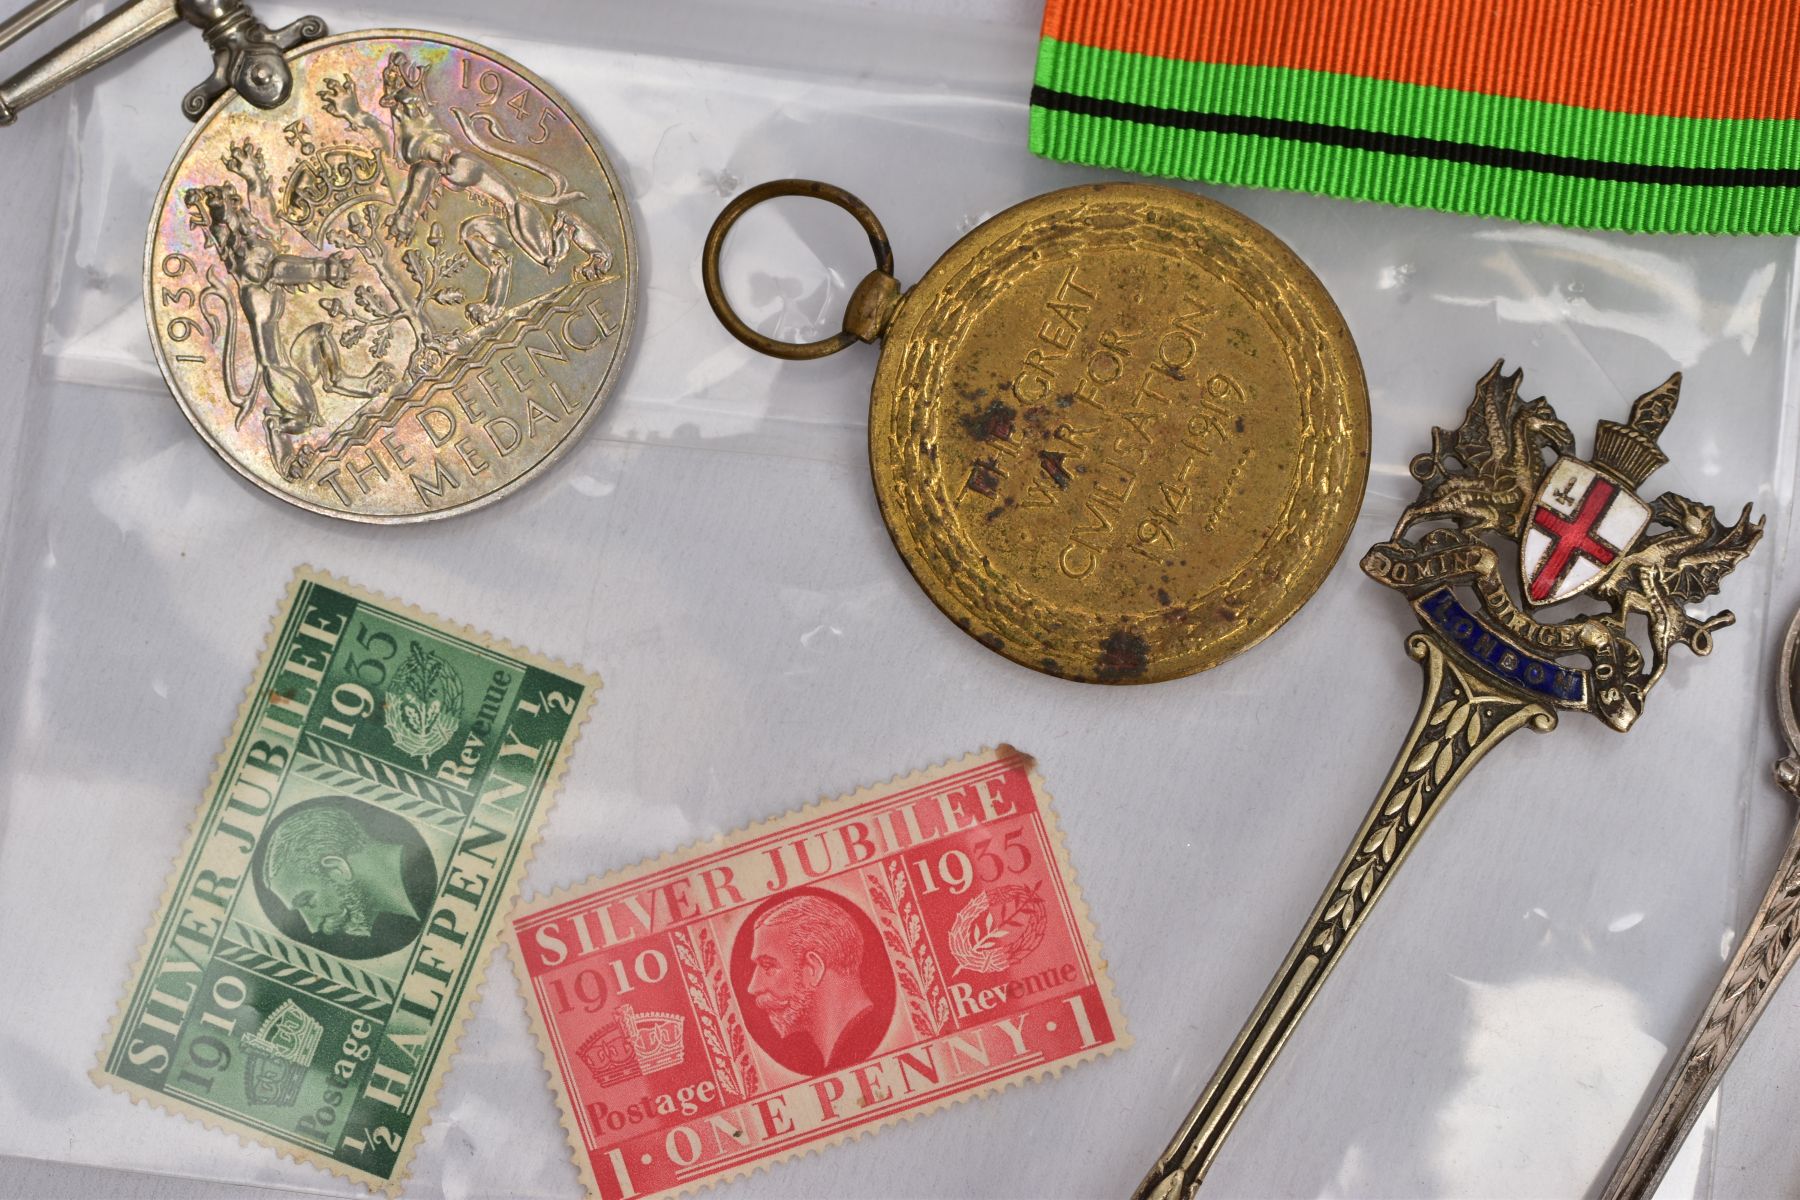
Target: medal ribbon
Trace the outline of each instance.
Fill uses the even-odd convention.
[[[1298,191],[1552,224],[1643,232],[1800,233],[1800,14],[1792,0],[1083,0],[1047,0],[1031,112],[1031,149],[1047,157],[1162,176]]]

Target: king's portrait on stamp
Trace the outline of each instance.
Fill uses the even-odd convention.
[[[807,888],[768,901],[739,928],[733,954],[733,975],[750,1033],[764,1051],[797,1074],[817,1075],[863,1061],[884,1037],[894,1014],[895,983],[877,932],[867,916],[848,901],[823,890]]]
[[[265,912],[285,936],[340,957],[358,959],[379,957],[414,941],[421,931],[438,882],[435,862],[423,838],[402,818],[343,794],[306,800],[283,811],[271,821],[253,859],[253,881]]]

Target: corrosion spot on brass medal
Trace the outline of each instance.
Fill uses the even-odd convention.
[[[1147,669],[1150,647],[1143,638],[1122,628],[1110,635],[1102,647],[1095,674],[1100,682],[1127,682],[1141,677]]]
[[[1344,321],[1320,282],[1282,242],[1238,212],[1184,191],[1144,184],[1102,184],[1049,193],[1001,213],[966,235],[890,311],[872,393],[869,454],[880,507],[899,554],[933,601],[975,639],[1022,665],[1071,679],[1107,683],[1158,682],[1208,668],[1254,644],[1283,623],[1314,593],[1346,543],[1367,480],[1368,402],[1359,360]],[[825,185],[782,180],[747,192],[722,213],[705,250],[708,296],[731,332],[755,348],[792,357],[816,351],[782,348],[741,325],[718,288],[716,260],[724,234],[742,210],[774,194],[811,194],[866,214],[866,206]],[[876,224],[869,232],[878,257],[887,246]]]

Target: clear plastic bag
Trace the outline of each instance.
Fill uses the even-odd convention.
[[[1000,740],[1038,755],[1136,1043],[1128,1053],[730,1184],[746,1196],[1116,1196],[1148,1168],[1256,1001],[1377,789],[1417,705],[1419,674],[1401,648],[1413,617],[1355,565],[1414,491],[1406,463],[1463,414],[1475,379],[1501,356],[1590,444],[1592,426],[1679,367],[1686,385],[1653,486],[1769,514],[1768,536],[1722,596],[1739,617],[1709,660],[1677,662],[1627,738],[1574,713],[1551,736],[1516,735],[1462,786],[1322,993],[1221,1153],[1207,1185],[1218,1196],[1576,1195],[1593,1188],[1713,985],[1731,936],[1759,895],[1789,814],[1767,779],[1774,650],[1799,591],[1786,568],[1795,433],[1786,402],[1795,334],[1793,241],[1595,235],[1276,193],[1202,188],[1275,231],[1315,269],[1344,311],[1361,349],[1375,416],[1372,481],[1352,543],[1322,591],[1276,637],[1216,670],[1177,682],[1121,690],[1067,683],[1020,669],[961,636],[916,588],[887,540],[867,477],[865,414],[875,349],[792,365],[753,356],[719,328],[700,293],[699,243],[726,196],[769,177],[814,176],[850,188],[882,216],[908,284],[961,234],[1018,199],[1106,174],[1031,158],[1024,148],[1036,5],[750,3],[487,5],[453,0],[429,8],[324,10],[332,29],[413,25],[483,41],[529,66],[586,115],[629,183],[643,262],[638,343],[606,413],[545,477],[503,504],[427,527],[365,528],[313,517],[260,494],[211,457],[162,386],[142,323],[141,242],[154,190],[185,129],[176,105],[205,60],[192,33],[171,36],[31,111],[0,142],[27,236],[5,261],[14,318],[0,334],[0,362],[34,381],[0,431],[0,913],[0,1154],[274,1188],[350,1195],[344,1182],[95,1088],[86,1077],[288,576],[303,561],[599,672],[606,684],[526,881],[527,896]],[[520,1001],[504,969],[491,973],[418,1154],[408,1191],[421,1196],[566,1196],[579,1189]],[[743,311],[769,331],[802,338],[831,330],[868,251],[842,214],[794,201],[748,217],[731,243],[725,281]],[[1665,1196],[1792,1192],[1800,1156],[1774,1119],[1800,1030],[1796,992],[1746,1050]]]

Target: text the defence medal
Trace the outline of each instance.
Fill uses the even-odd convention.
[[[1432,449],[1411,463],[1421,496],[1402,513],[1393,538],[1371,549],[1361,563],[1367,575],[1405,594],[1424,628],[1407,638],[1407,650],[1425,669],[1425,688],[1415,722],[1378,797],[1287,959],[1202,1095],[1135,1195],[1162,1200],[1195,1192],[1237,1117],[1397,867],[1447,795],[1487,751],[1520,726],[1551,730],[1559,708],[1592,713],[1615,731],[1630,729],[1677,645],[1707,655],[1715,631],[1733,623],[1730,611],[1697,618],[1689,610],[1718,591],[1722,579],[1754,548],[1763,528],[1746,507],[1733,525],[1720,523],[1711,507],[1668,491],[1647,502],[1638,489],[1667,460],[1658,440],[1674,414],[1681,384],[1678,374],[1633,402],[1627,422],[1601,421],[1590,458],[1576,457],[1572,433],[1546,401],[1520,399],[1521,372],[1503,376],[1498,362],[1478,383],[1464,422],[1455,430],[1434,429]],[[1584,597],[1603,602],[1604,610],[1551,621],[1548,606]],[[1650,630],[1647,647],[1634,642],[1626,625],[1636,615]],[[1515,553],[1519,584],[1510,584],[1501,567]]]
[[[214,76],[186,95],[182,111],[198,123],[162,181],[145,254],[145,303],[156,360],[189,421],[226,462],[264,490],[317,513],[367,522],[414,522],[468,510],[508,494],[564,451],[597,414],[618,374],[634,321],[636,262],[631,216],[600,141],[545,83],[495,52],[448,36],[409,30],[365,31],[328,38],[316,17],[270,32],[237,0],[132,0],[0,86],[0,125],[47,92],[181,18],[201,27],[215,52]],[[62,0],[42,0],[0,28],[0,48],[15,35]]]
[[[1370,417],[1360,362],[1342,316],[1314,274],[1274,235],[1228,207],[1171,187],[1113,183],[1070,188],[1030,199],[989,219],[958,242],[903,296],[882,227],[863,203],[831,185],[788,179],[746,190],[715,221],[702,258],[708,297],[723,324],[750,347],[782,358],[814,358],[862,341],[884,340],[870,402],[870,461],[882,516],[907,567],[938,608],[985,646],[1025,666],[1067,679],[1105,683],[1155,682],[1207,669],[1269,636],[1315,592],[1343,549],[1361,502],[1367,470]],[[740,215],[765,199],[797,193],[840,204],[865,226],[878,264],[850,299],[842,334],[807,346],[780,344],[751,330],[731,309],[718,279],[723,238]]]

